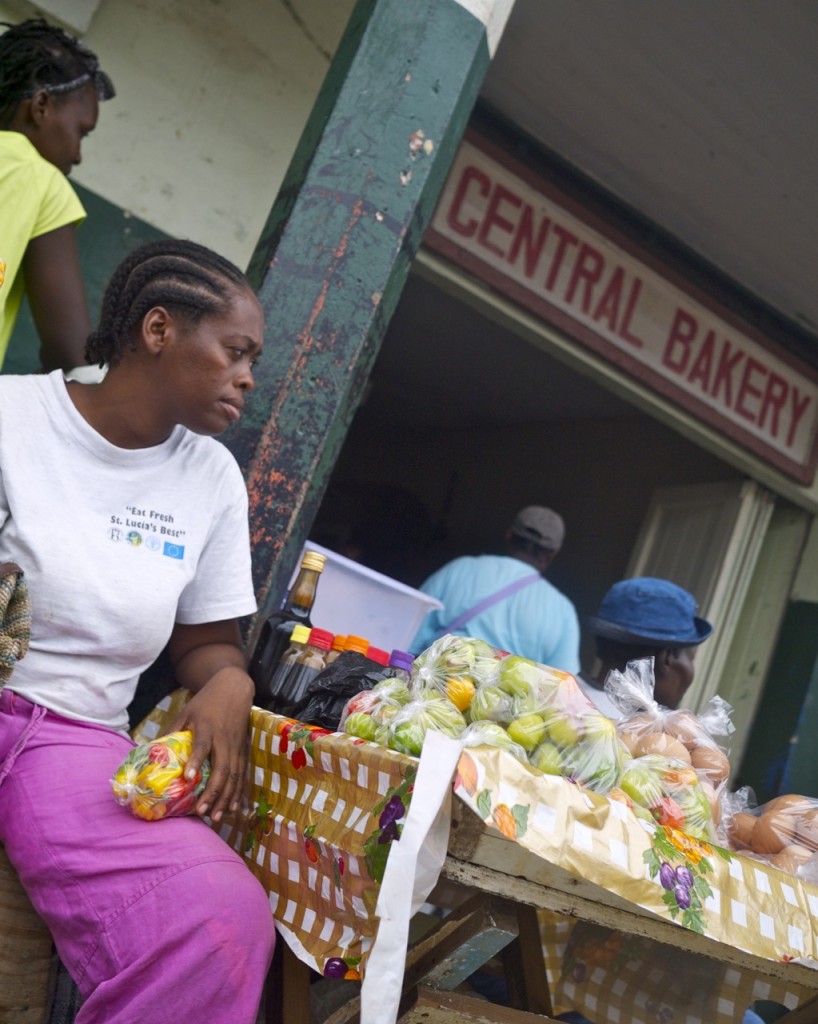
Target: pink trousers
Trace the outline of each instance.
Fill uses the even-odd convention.
[[[142,822],[114,802],[109,779],[134,744],[115,731],[61,718],[5,689],[0,695],[0,838],[36,909],[49,926],[61,959],[75,980],[84,1001],[76,1024],[156,1024],[188,1020],[219,1024],[254,1024],[274,945],[273,921],[265,892],[240,858],[207,825],[191,817]]]

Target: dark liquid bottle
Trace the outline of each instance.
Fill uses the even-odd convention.
[[[269,617],[264,624],[248,670],[255,684],[256,690],[255,702],[260,706],[269,707],[273,701],[274,695],[271,690],[271,681],[276,668],[289,643],[293,628],[299,624],[311,628],[312,624],[310,616],[315,599],[318,582],[326,562],[326,556],[307,550],[302,559],[300,570],[281,609]]]

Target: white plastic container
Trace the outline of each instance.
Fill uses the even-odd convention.
[[[308,540],[302,551],[312,550],[326,556],[326,565],[319,579],[315,601],[311,614],[313,624],[336,634],[364,636],[375,646],[387,650],[398,649],[407,650],[427,612],[444,607],[438,600]],[[297,567],[289,583],[293,584],[297,571]]]

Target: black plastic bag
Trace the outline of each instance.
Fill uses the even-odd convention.
[[[381,680],[395,675],[395,668],[380,665],[358,652],[344,651],[328,667],[319,672],[309,684],[301,701],[286,713],[308,724],[336,731],[344,708],[348,699],[361,691],[370,690]]]

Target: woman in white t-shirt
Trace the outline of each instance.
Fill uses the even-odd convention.
[[[60,371],[44,376],[0,378],[0,561],[16,561],[25,571],[33,608],[30,648],[0,695],[0,839],[85,1001],[76,1022],[119,1024],[181,1017],[216,1024],[253,1024],[274,943],[273,923],[264,891],[238,856],[204,822],[190,817],[147,822],[135,819],[112,799],[109,777],[130,749],[126,711],[140,675],[168,643],[177,682],[194,692],[177,727],[195,732],[190,773],[209,755],[213,773],[196,811],[215,820],[237,809],[246,763],[247,725],[253,694],[236,620],[256,610],[250,570],[246,491],[237,463],[215,437],[240,416],[263,340],[263,312],[241,271],[211,251],[189,242],[165,241],[138,248],[121,263],[106,291],[99,329],[88,338],[88,359],[110,367],[100,384],[65,382]]]

